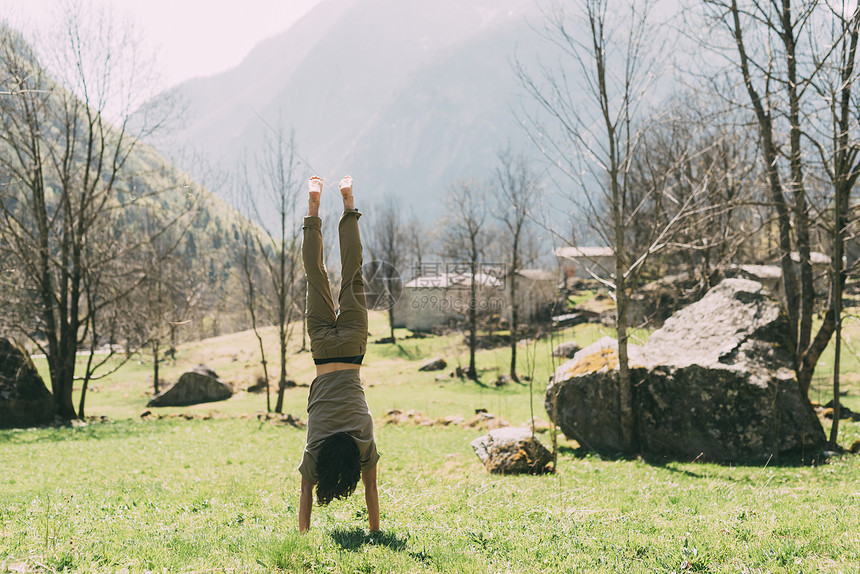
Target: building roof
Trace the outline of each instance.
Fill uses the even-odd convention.
[[[583,247],[564,246],[553,249],[553,254],[558,257],[567,259],[584,258],[609,257],[614,257],[614,253],[611,247],[601,247],[597,246]]]

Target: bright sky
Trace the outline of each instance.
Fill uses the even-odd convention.
[[[148,44],[146,48],[156,55],[164,76],[165,86],[169,86],[189,78],[214,74],[237,65],[260,41],[284,31],[321,0],[89,0],[96,4],[112,6],[117,18],[133,20]],[[26,33],[45,25],[63,0],[0,0],[0,18],[6,18],[13,25]]]

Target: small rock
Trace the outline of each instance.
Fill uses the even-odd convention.
[[[464,426],[471,428],[479,427],[488,429],[488,430],[512,426],[504,419],[496,416],[490,413],[484,412],[476,413],[476,416],[464,423]]]
[[[153,415],[152,411],[148,409],[146,409],[140,413],[139,417],[142,419],[149,419],[156,418]]]
[[[488,434],[471,441],[471,445],[476,454],[489,472],[499,474],[541,474],[546,472],[546,467],[552,460],[551,453],[534,437],[529,429],[509,427],[491,430]]]
[[[262,377],[258,377],[255,383],[247,388],[247,392],[254,393],[258,393],[266,391],[267,383],[266,379]]]
[[[437,357],[428,361],[422,365],[419,369],[419,371],[436,371],[445,369],[447,366],[447,362],[442,358]]]
[[[509,374],[503,374],[498,376],[494,383],[496,387],[501,387],[509,384],[512,380]]]
[[[449,415],[437,420],[437,424],[444,426],[459,425],[463,423],[465,419],[461,416],[457,415]]]
[[[558,344],[552,352],[552,357],[572,358],[581,348],[576,341],[569,341]]]
[[[860,414],[853,411],[843,404],[840,404],[840,414],[839,418],[842,420],[847,420],[860,421]],[[823,417],[830,419],[833,419],[834,405],[833,399],[824,405]]]

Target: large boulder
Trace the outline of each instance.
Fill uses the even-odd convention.
[[[176,384],[155,396],[148,402],[147,407],[183,406],[225,400],[232,396],[232,390],[230,386],[220,381],[216,373],[203,365],[199,365],[192,370],[183,374]]]
[[[500,474],[542,474],[552,459],[551,453],[532,435],[530,428],[505,427],[491,430],[486,434],[472,441],[471,445],[476,454],[489,472]]]
[[[641,347],[629,344],[636,440],[641,453],[688,459],[699,457],[717,461],[762,460],[782,452],[821,448],[826,441],[823,429],[810,403],[803,397],[792,369],[787,320],[759,282],[740,279],[727,279],[711,290],[702,300],[677,312]],[[614,339],[605,338],[584,349],[557,369],[544,398],[548,413],[556,412],[556,422],[566,435],[592,451],[616,453],[625,448],[619,423],[617,346]]]
[[[5,338],[0,338],[0,428],[12,428],[36,426],[48,423],[53,419],[53,397],[27,355]]]

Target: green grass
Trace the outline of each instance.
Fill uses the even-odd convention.
[[[252,415],[265,408],[265,397],[240,391],[227,401],[185,408],[157,409],[164,413],[223,413],[214,419],[140,421],[138,416],[151,393],[150,366],[142,356],[96,385],[88,400],[88,415],[107,415],[112,421],[72,427],[0,431],[0,573],[18,572],[494,572],[860,572],[860,457],[845,454],[820,465],[725,466],[686,462],[653,464],[640,460],[606,460],[577,451],[562,436],[558,473],[540,477],[487,475],[468,444],[484,431],[457,426],[377,425],[383,534],[368,536],[362,493],[314,512],[310,535],[297,534],[298,472],[305,431],[288,426],[259,421]],[[481,384],[438,376],[468,362],[461,335],[401,340],[395,345],[371,345],[363,372],[372,411],[380,422],[387,409],[417,410],[432,418],[453,415],[469,416],[482,407],[516,425],[529,418],[529,386],[513,383],[497,388],[492,381],[508,369],[509,349],[485,350],[478,354]],[[250,384],[259,370],[252,334],[241,333],[181,346],[175,362],[164,366],[163,375],[169,382],[198,361],[207,363],[238,389]],[[548,352],[553,344],[573,337],[583,346],[612,331],[592,325],[581,325],[520,351],[521,374],[527,372],[527,354],[534,356],[534,404],[537,417],[546,418],[541,397],[554,363]],[[860,411],[860,357],[846,350],[843,369],[847,406]],[[291,349],[289,374],[300,383],[310,383],[313,368],[309,355]],[[287,390],[284,411],[304,418],[307,388]],[[818,370],[814,391],[826,402],[831,350]],[[440,373],[418,373],[417,368],[432,355],[445,357],[450,366]],[[860,437],[860,423],[842,422],[841,442],[847,446]],[[386,335],[384,315],[371,315],[371,340]],[[860,336],[860,322],[847,322],[847,336]],[[275,335],[266,331],[266,347],[274,351]]]
[[[304,537],[297,533],[298,465],[304,438],[302,430],[242,419],[173,421],[129,421],[72,428],[11,431],[0,433],[0,572],[20,571],[141,572],[540,572],[856,572],[860,559],[860,524],[857,457],[841,458],[823,466],[735,467],[687,463],[653,465],[637,460],[609,461],[563,449],[556,476],[501,477],[486,474],[468,445],[478,432],[470,429],[402,426],[378,426],[383,534],[368,536],[361,494],[314,512],[312,533]]]

